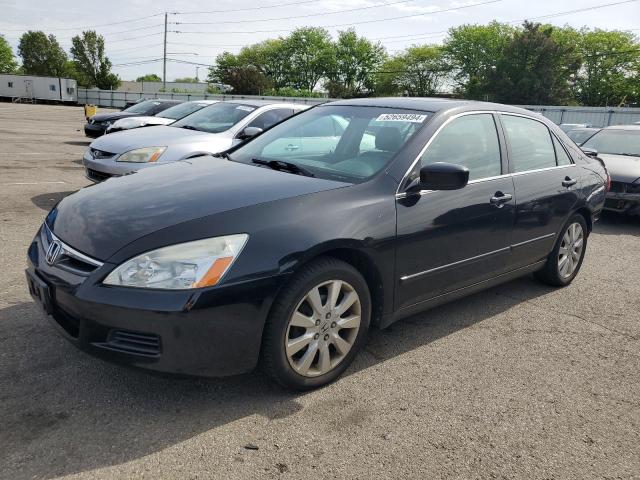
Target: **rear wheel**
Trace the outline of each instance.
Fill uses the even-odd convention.
[[[364,343],[370,320],[371,303],[369,291],[366,282],[360,273],[349,264],[333,258],[325,258],[314,262],[295,275],[275,302],[266,325],[263,344],[263,366],[268,374],[284,387],[301,390],[316,388],[335,380],[350,364]]]
[[[570,218],[564,227],[560,235],[552,252],[549,256],[543,269],[536,273],[536,277],[543,282],[553,286],[557,286],[561,287],[570,284],[577,275],[581,267],[586,250],[588,232],[586,222],[582,215],[576,214]]]

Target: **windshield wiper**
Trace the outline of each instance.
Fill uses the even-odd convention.
[[[623,156],[640,157],[640,153],[635,154],[633,153],[619,153],[617,154]]]
[[[310,177],[315,177],[315,175],[308,170],[293,163],[279,160],[274,160],[252,159],[252,162],[255,164],[263,165],[267,166],[272,169]]]
[[[220,152],[212,155],[214,157],[220,158],[224,158],[228,160],[231,160],[229,153],[224,152]]]
[[[190,125],[184,125],[179,127],[179,128],[188,129],[188,130],[201,131],[195,127],[194,127]]]

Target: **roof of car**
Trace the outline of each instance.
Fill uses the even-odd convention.
[[[287,102],[267,100],[240,99],[239,99],[235,99],[231,100],[224,100],[225,102],[230,103],[234,103],[258,107],[266,106],[279,105],[287,107],[296,106],[309,106],[309,105],[291,102]]]
[[[640,130],[640,125],[634,124],[632,125],[617,125],[613,126],[605,127],[606,130],[629,130],[636,131]]]
[[[391,108],[398,108],[431,112],[435,113],[440,111],[463,107],[476,108],[480,110],[493,110],[524,114],[529,115],[535,115],[535,112],[507,105],[494,103],[467,100],[451,99],[432,97],[383,97],[381,98],[369,98],[345,100],[341,100],[329,103],[328,105],[365,106]]]

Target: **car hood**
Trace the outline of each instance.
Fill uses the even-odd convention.
[[[153,116],[140,116],[138,117],[129,117],[122,119],[120,119],[113,125],[122,128],[136,128],[140,126],[163,125],[167,125],[176,121],[175,119]]]
[[[603,160],[608,171],[613,181],[628,183],[632,183],[640,177],[640,157],[636,157],[610,154],[599,154],[598,156]]]
[[[345,183],[291,174],[256,166],[243,164],[209,156],[204,156],[139,171],[133,174],[109,180],[83,189],[63,199],[51,212],[47,218],[47,222],[52,231],[64,242],[83,253],[104,262],[126,245],[154,232],[185,222],[241,208],[342,187],[350,185]]]
[[[118,132],[105,136],[99,138],[91,143],[91,148],[111,152],[116,154],[120,154],[133,149],[154,146],[170,146],[180,144],[194,144],[209,141],[214,141],[220,137],[216,134],[191,130],[176,127],[162,126],[151,129],[133,129],[129,131]]]
[[[140,114],[122,111],[119,112],[112,112],[100,114],[93,115],[93,116],[89,118],[95,122],[111,121],[116,120],[122,118],[126,118],[130,117],[141,116]]]

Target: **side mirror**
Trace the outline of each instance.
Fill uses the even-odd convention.
[[[420,188],[424,190],[455,190],[464,188],[468,184],[469,178],[469,168],[460,165],[442,162],[432,163],[421,168],[420,173]]]
[[[246,127],[245,129],[240,132],[237,136],[238,139],[244,140],[252,138],[258,135],[263,132],[263,129],[262,129],[258,127]]]
[[[585,147],[581,148],[582,152],[588,156],[593,158],[597,158],[598,156],[598,151],[594,149],[588,148],[583,148]]]

